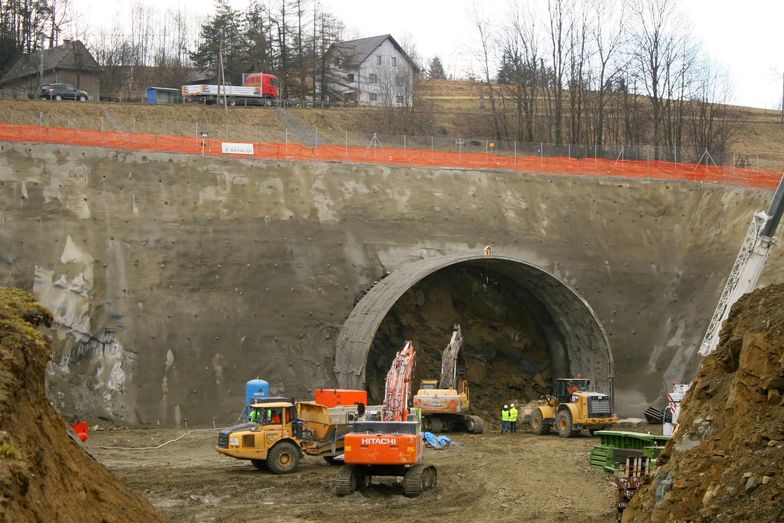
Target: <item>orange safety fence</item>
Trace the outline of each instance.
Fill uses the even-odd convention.
[[[610,160],[602,158],[588,158],[578,159],[565,157],[513,156],[506,154],[396,148],[352,147],[348,146],[322,145],[314,147],[288,143],[247,142],[252,146],[252,154],[222,153],[223,141],[184,136],[148,134],[93,130],[0,124],[0,141],[72,145],[125,150],[197,155],[213,157],[250,158],[266,160],[319,161],[391,165],[431,168],[463,168],[481,170],[492,169],[531,173],[601,176],[646,179],[690,181],[727,184],[754,188],[775,189],[783,173],[777,171],[743,168],[731,166],[701,165],[660,161],[628,160]]]

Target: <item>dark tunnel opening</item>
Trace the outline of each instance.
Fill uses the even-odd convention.
[[[412,387],[416,392],[420,379],[439,379],[441,353],[448,343],[453,325],[460,322],[464,339],[461,363],[471,386],[472,411],[494,421],[501,405],[511,401],[523,403],[551,391],[553,378],[579,374],[591,380],[594,389],[610,392],[613,363],[607,336],[589,304],[568,284],[539,267],[514,258],[463,254],[426,258],[403,265],[375,284],[356,305],[344,323],[336,341],[334,373],[341,388],[367,388],[372,402],[380,403],[383,398],[384,379],[396,352],[409,340],[415,342],[417,361]]]
[[[539,318],[545,308],[531,293],[519,284],[488,268],[468,265],[454,265],[431,274],[409,289],[388,312],[376,333],[368,355],[366,382],[371,402],[379,403],[383,400],[384,380],[396,352],[402,348],[405,340],[413,340],[417,353],[413,390],[417,388],[421,379],[439,379],[441,354],[448,342],[455,322],[461,325],[464,341],[458,367],[469,381],[472,411],[490,419],[503,403],[514,402],[520,404],[549,392],[551,380],[550,348]]]

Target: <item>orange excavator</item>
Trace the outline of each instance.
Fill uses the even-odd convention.
[[[397,353],[386,379],[384,404],[379,413],[366,412],[363,420],[355,421],[344,438],[344,466],[338,471],[335,482],[337,496],[343,496],[369,486],[373,476],[402,476],[404,493],[408,497],[416,497],[426,490],[434,488],[437,482],[437,472],[435,466],[422,463],[424,455],[424,443],[417,413],[410,411],[408,406],[415,359],[415,351],[412,343],[407,341],[403,349]]]

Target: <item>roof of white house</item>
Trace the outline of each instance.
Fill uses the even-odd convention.
[[[335,43],[331,46],[327,54],[329,60],[339,56],[341,60],[340,68],[344,69],[350,69],[359,67],[382,43],[388,39],[416,71],[417,66],[403,49],[390,34],[382,35]]]

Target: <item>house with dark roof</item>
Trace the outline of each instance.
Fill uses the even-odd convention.
[[[8,90],[23,90],[29,95],[37,96],[42,85],[59,82],[67,83],[87,92],[92,99],[99,99],[100,91],[100,80],[101,68],[97,62],[81,41],[75,40],[66,42],[59,46],[22,56],[18,62],[0,79],[0,88]]]
[[[410,107],[413,102],[413,93],[414,77],[417,71],[416,65],[391,35],[387,34],[377,36],[336,43],[331,46],[327,53],[326,58],[330,73],[327,89],[330,94],[340,100],[370,106],[393,106]]]

